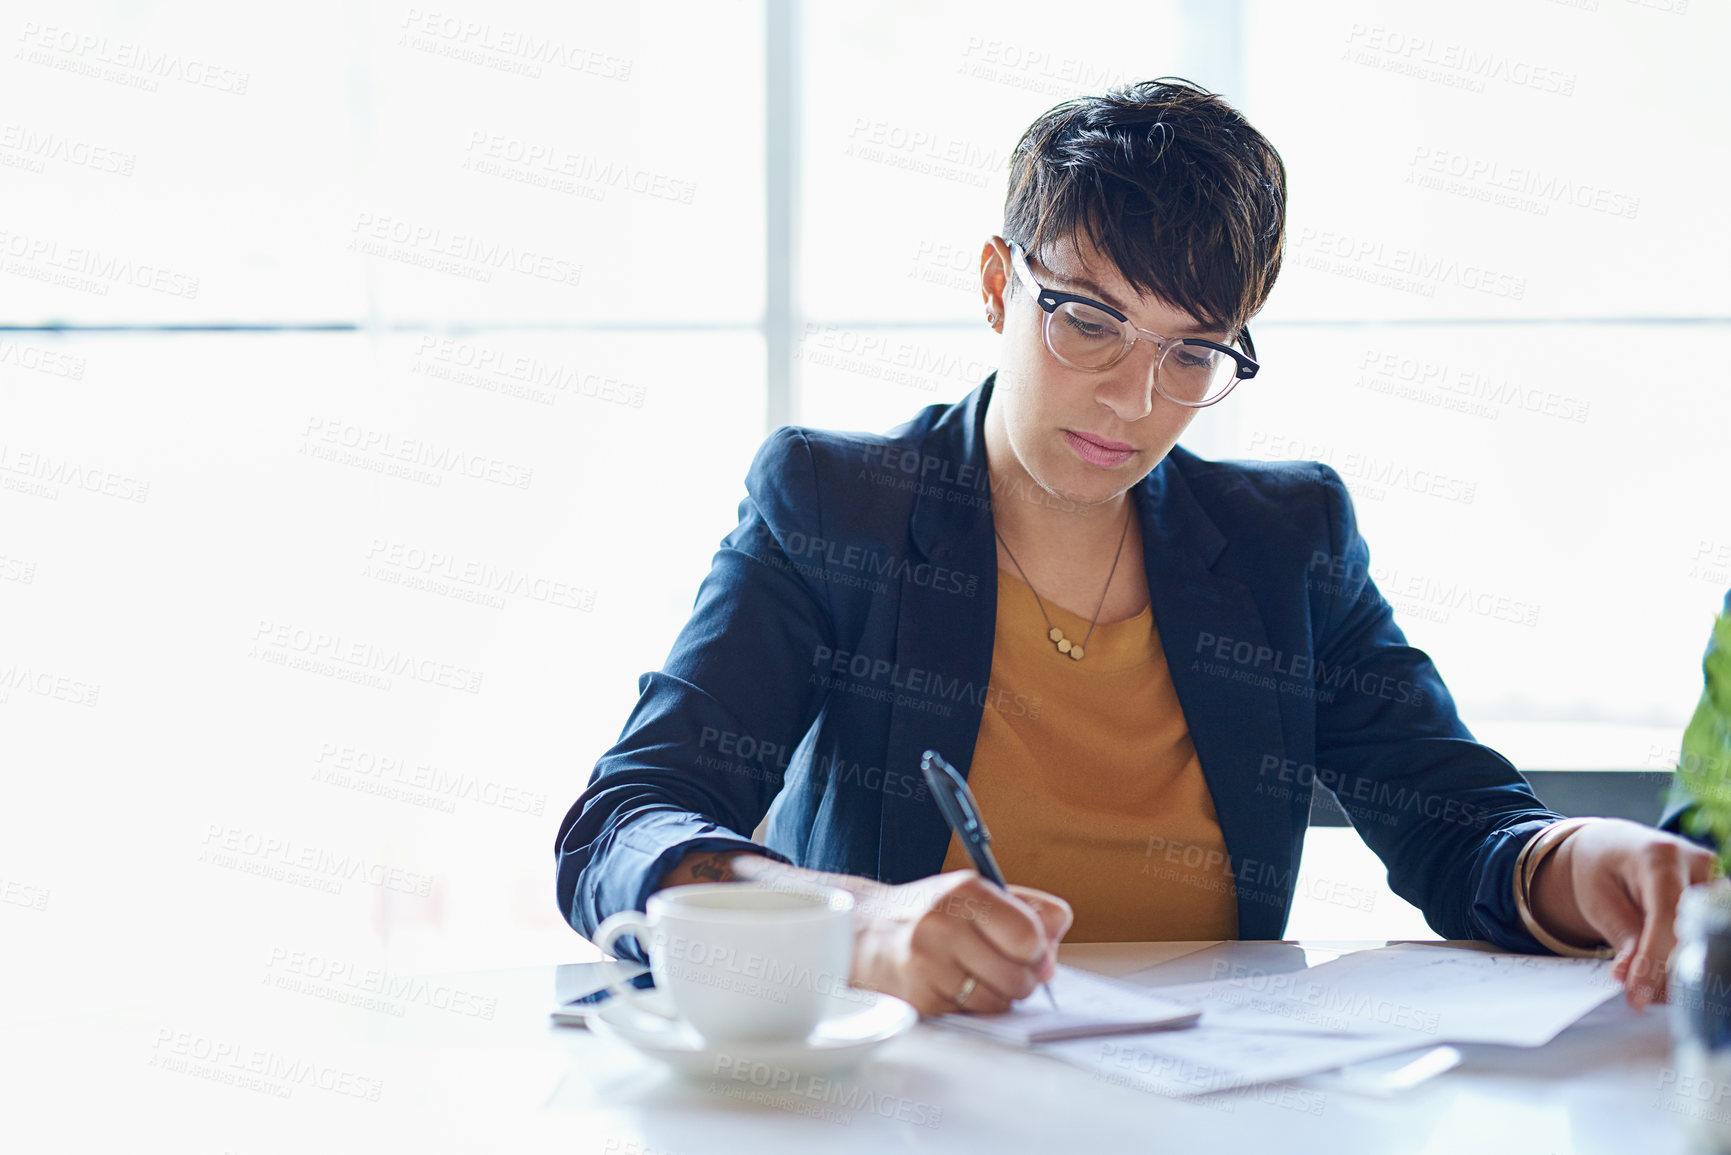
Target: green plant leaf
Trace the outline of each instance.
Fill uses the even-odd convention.
[[[1693,833],[1710,832],[1720,847],[1720,862],[1731,871],[1731,611],[1716,616],[1714,628],[1703,658],[1704,687],[1694,715],[1684,732],[1677,776],[1697,807],[1687,822]]]
[[[1731,715],[1731,612],[1717,616],[1711,640],[1703,659],[1703,666],[1707,691],[1721,715]]]

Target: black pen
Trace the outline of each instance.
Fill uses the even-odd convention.
[[[944,817],[980,875],[1008,893],[1008,886],[989,849],[990,836],[979,814],[977,805],[963,777],[934,750],[929,749],[924,752],[921,763],[922,773]],[[1058,1009],[1048,982],[1041,984],[1054,1010]]]

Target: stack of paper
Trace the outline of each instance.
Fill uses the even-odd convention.
[[[1158,1039],[1150,1036],[1126,1036],[1055,1043],[1037,1048],[1039,1052],[1089,1070],[1100,1080],[1174,1096],[1192,1096],[1263,1082],[1292,1078],[1409,1050],[1411,1042],[1388,1036],[1343,1036],[1325,1037],[1208,1026],[1205,1017],[1201,1024]]]
[[[1448,1042],[1539,1046],[1620,991],[1607,960],[1559,958],[1420,944],[1401,944],[1358,952],[1309,968],[1276,971],[1221,963],[1221,979],[1142,987],[1135,975],[1116,981],[1061,968],[1053,987],[1061,1010],[1054,1013],[1039,992],[1003,1016],[946,1015],[937,1021],[1025,1047],[1089,1070],[1102,1079],[1173,1095],[1191,1095],[1299,1076]]]

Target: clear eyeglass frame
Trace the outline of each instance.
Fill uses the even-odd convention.
[[[1162,397],[1184,407],[1199,408],[1215,404],[1224,399],[1239,382],[1255,376],[1261,365],[1254,359],[1255,349],[1247,326],[1239,334],[1250,356],[1223,344],[1202,338],[1168,338],[1136,326],[1119,310],[1095,299],[1045,288],[1034,276],[1021,246],[1016,241],[1006,241],[1010,251],[1012,267],[1043,312],[1042,337],[1048,352],[1061,363],[1084,372],[1102,372],[1119,363],[1139,341],[1148,341],[1158,352],[1153,384]],[[1074,302],[1102,312],[1117,321],[1122,337],[1122,346],[1111,358],[1101,365],[1083,365],[1068,359],[1057,351],[1050,329],[1059,308],[1067,302]],[[1171,350],[1180,347],[1200,347],[1230,357],[1235,363],[1235,370],[1219,391],[1199,401],[1171,395],[1161,385],[1160,368]]]

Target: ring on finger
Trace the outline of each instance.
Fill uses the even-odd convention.
[[[971,974],[966,976],[960,989],[953,1000],[958,1009],[962,1008],[974,992],[977,986],[977,979]]]

